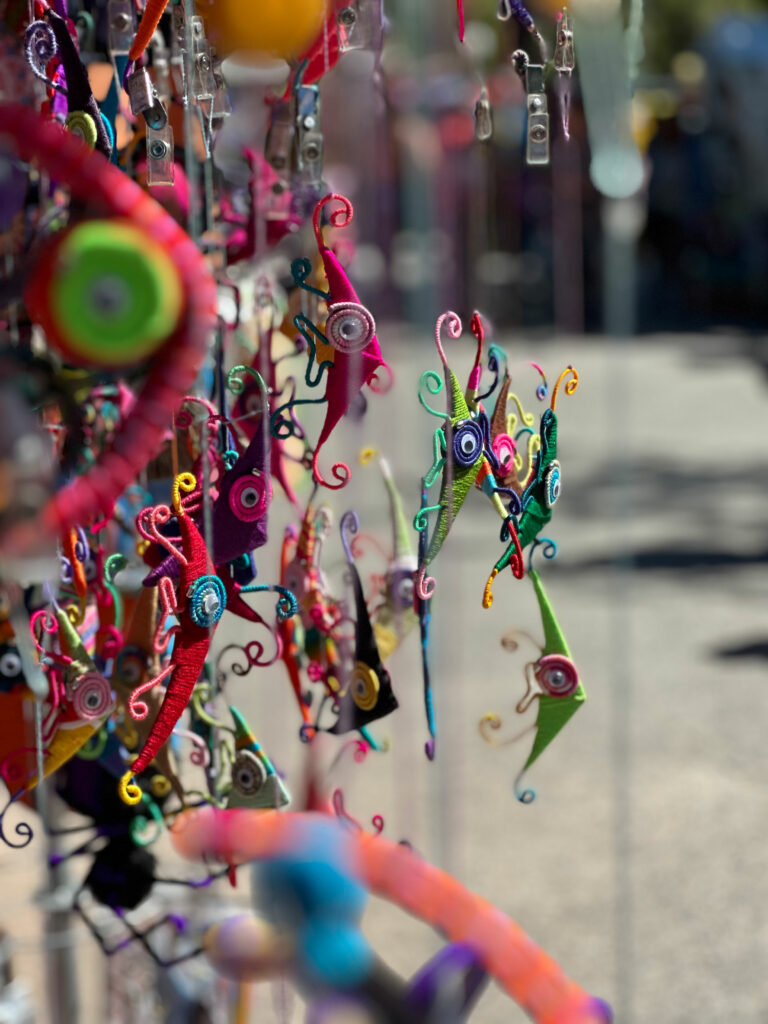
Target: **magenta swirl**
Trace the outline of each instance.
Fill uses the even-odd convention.
[[[272,489],[269,481],[263,474],[257,475],[252,473],[244,476],[236,481],[232,487],[229,496],[229,504],[232,511],[240,520],[250,522],[255,521],[263,517],[264,513],[272,498]]]

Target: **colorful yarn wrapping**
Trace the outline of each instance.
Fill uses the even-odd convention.
[[[206,354],[209,333],[216,321],[216,288],[204,259],[194,243],[165,211],[118,168],[56,124],[34,116],[28,107],[15,104],[0,105],[0,132],[12,139],[20,159],[36,163],[56,180],[68,186],[74,198],[97,207],[112,216],[129,218],[167,251],[179,272],[185,294],[186,310],[174,333],[151,361],[144,385],[108,451],[102,453],[93,468],[61,489],[43,509],[39,521],[11,532],[7,544],[25,549],[39,542],[40,532],[57,534],[78,523],[85,523],[100,514],[110,515],[115,501],[134,480],[160,448],[173,409],[193,385]]]
[[[375,893],[391,901],[440,931],[452,942],[463,942],[471,947],[484,967],[537,1024],[610,1024],[613,1016],[607,1004],[585,992],[565,975],[559,965],[540,948],[511,919],[483,898],[471,893],[450,875],[428,863],[405,846],[362,831],[344,831],[345,852],[351,872]],[[229,864],[276,858],[305,845],[308,829],[325,817],[312,813],[236,810],[207,809],[183,813],[170,830],[175,849],[187,859],[215,858]]]
[[[120,783],[120,795],[126,803],[138,804],[142,792],[140,787],[130,784],[130,778],[145,770],[168,739],[187,705],[202,670],[215,627],[200,626],[193,619],[187,603],[187,593],[201,577],[207,577],[211,568],[205,545],[199,532],[189,516],[183,513],[178,519],[186,561],[180,568],[179,596],[180,600],[178,611],[180,626],[175,636],[172,666],[164,700],[142,750]]]
[[[444,467],[439,501],[440,509],[437,521],[427,549],[424,565],[429,565],[441,548],[466,498],[473,486],[480,470],[483,459],[482,442],[475,460],[467,465],[463,465],[458,461]],[[460,385],[453,371],[445,367],[446,386],[449,396],[449,414],[448,421],[455,439],[458,425],[469,420],[470,412]]]
[[[325,397],[327,401],[326,417],[313,454],[313,474],[318,483],[331,489],[339,489],[349,481],[350,470],[343,462],[332,466],[332,474],[339,483],[330,485],[321,475],[318,468],[319,454],[338,422],[347,411],[353,399],[365,384],[373,385],[378,369],[388,366],[382,356],[377,338],[374,332],[364,347],[358,352],[346,352],[336,348],[333,363],[327,373]],[[319,201],[313,215],[313,226],[329,290],[328,309],[339,303],[361,305],[353,287],[335,254],[325,245],[320,227],[320,216],[324,206],[335,199],[344,205],[331,216],[331,224],[336,227],[348,226],[353,216],[353,207],[347,198],[332,192]]]

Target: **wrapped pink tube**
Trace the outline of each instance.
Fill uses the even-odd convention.
[[[517,924],[483,898],[473,894],[449,874],[429,864],[406,847],[377,835],[361,832],[346,832],[339,828],[353,872],[371,890],[436,928],[450,941],[470,943],[484,967],[537,1024],[608,1024],[612,1018],[608,1005],[588,994],[565,975],[560,966],[529,938]],[[304,845],[306,833],[312,822],[329,819],[310,812],[297,813],[273,811],[204,809],[181,814],[170,831],[175,850],[188,859],[214,858],[231,865],[253,860],[279,857],[282,852]]]

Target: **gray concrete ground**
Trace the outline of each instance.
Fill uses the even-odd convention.
[[[438,759],[425,761],[418,640],[413,633],[390,663],[401,710],[372,729],[391,749],[358,765],[347,753],[331,777],[344,791],[348,810],[363,822],[381,812],[388,837],[404,839],[513,916],[582,986],[614,1003],[619,1024],[762,1024],[768,1017],[768,884],[763,837],[768,809],[765,684],[766,676],[766,393],[764,382],[733,337],[656,336],[637,340],[502,338],[521,394],[530,395],[537,382],[526,361],[539,361],[552,381],[569,361],[579,367],[581,387],[558,405],[563,489],[550,532],[561,549],[555,561],[539,566],[588,691],[588,702],[536,765],[529,779],[539,795],[530,807],[515,801],[511,783],[525,759],[530,739],[496,750],[477,733],[481,715],[496,710],[512,734],[528,650],[511,654],[500,647],[500,634],[513,627],[542,633],[529,581],[497,580],[492,610],[480,608],[485,576],[499,549],[497,519],[481,494],[472,493],[437,562],[432,655],[438,723]],[[352,463],[362,444],[374,444],[390,458],[410,510],[418,505],[418,479],[429,464],[432,422],[415,402],[417,374],[438,363],[427,337],[406,337],[384,326],[379,335],[398,376],[392,393],[372,399],[362,427],[345,426],[332,453]],[[278,667],[229,682],[228,698],[243,708],[271,755],[298,791],[303,748],[296,742],[296,717],[287,680]],[[29,909],[35,847],[22,854],[0,849],[4,886],[2,919],[20,941],[17,970],[40,994],[39,917]],[[431,931],[393,908],[374,900],[365,925],[377,948],[400,973],[409,974],[440,945]],[[358,467],[347,491],[328,497],[338,513],[355,506],[365,529],[387,540],[385,491],[375,469]],[[101,964],[81,926],[75,925],[84,1021],[103,1020]],[[493,986],[472,1017],[480,1024],[501,1024],[525,1017]],[[277,571],[278,545],[288,506],[275,498],[272,543],[258,561],[263,581]],[[282,1020],[268,985],[254,991],[252,1020]],[[451,343],[449,354],[462,376],[472,359],[467,341]],[[226,622],[216,636],[218,647],[244,633]],[[327,565],[341,568],[338,533],[329,542]],[[374,557],[360,568],[380,569]]]

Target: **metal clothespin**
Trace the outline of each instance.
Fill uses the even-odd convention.
[[[527,102],[527,123],[526,164],[531,165],[548,166],[550,158],[550,123],[547,98],[544,81],[544,66],[540,64],[531,64],[526,51],[518,50],[513,53],[512,59],[518,73],[524,78]]]
[[[567,7],[563,7],[557,19],[557,27],[556,44],[554,54],[554,67],[558,73],[571,74],[575,67],[575,63],[572,22]]]

